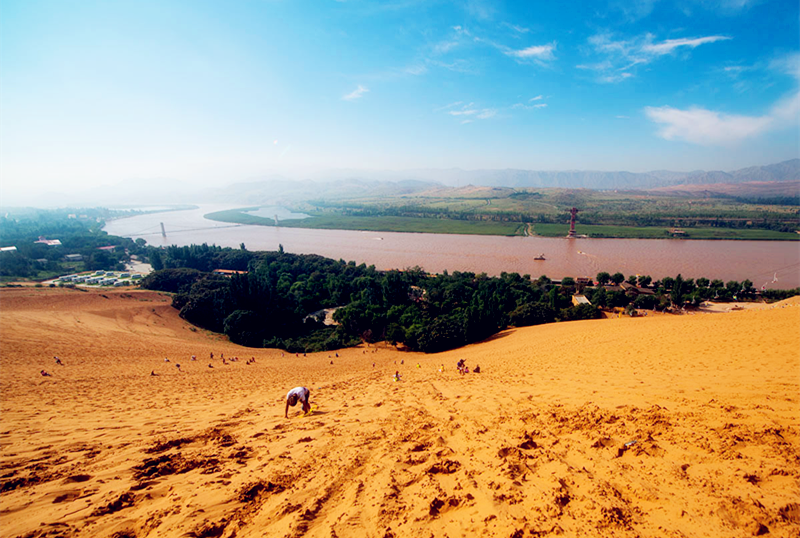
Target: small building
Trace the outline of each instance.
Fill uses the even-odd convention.
[[[591,278],[587,277],[578,277],[575,279],[577,285],[588,286],[593,286],[594,284],[593,280]]]
[[[16,251],[18,247],[14,246],[10,246],[8,247],[4,247],[0,248],[0,252],[9,252]]]
[[[617,285],[609,284],[610,285],[605,285],[604,288],[607,292],[624,292],[624,288],[621,288],[623,287]]]
[[[590,305],[591,305],[591,303],[588,299],[588,298],[583,295],[573,295],[572,298],[572,303],[574,306],[578,306],[583,304]]]
[[[647,288],[636,286],[631,284],[627,282],[623,282],[620,286],[627,294],[636,295],[654,295],[654,290]]]
[[[686,231],[676,228],[672,228],[669,232],[672,237],[687,237],[688,235]]]
[[[114,252],[116,247],[115,245],[111,245],[109,246],[99,247],[96,249],[109,252]]]
[[[39,236],[38,240],[33,243],[37,243],[44,244],[50,246],[61,246],[61,242],[57,239],[51,240],[46,239],[44,236]]]
[[[214,272],[212,273],[230,277],[234,275],[235,274],[246,274],[249,272],[247,271],[228,270],[224,269],[216,269],[212,271]]]

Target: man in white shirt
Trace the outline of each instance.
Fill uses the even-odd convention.
[[[304,387],[296,387],[289,391],[286,398],[285,418],[288,418],[288,412],[289,406],[295,406],[299,400],[301,402],[304,413],[308,413],[311,409],[309,402],[310,392],[308,388]]]

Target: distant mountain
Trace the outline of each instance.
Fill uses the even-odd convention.
[[[379,181],[356,178],[341,179],[330,181],[295,180],[274,178],[267,180],[232,184],[220,189],[213,189],[203,193],[204,197],[217,203],[229,203],[255,206],[260,205],[291,203],[299,201],[386,196],[393,196],[420,192],[441,186],[441,184],[428,181],[413,180],[387,181]]]
[[[497,186],[519,188],[543,188],[548,187],[565,188],[612,189],[649,189],[674,185],[733,183],[760,181],[787,181],[800,180],[800,159],[794,159],[780,163],[766,166],[751,167],[731,172],[715,171],[694,171],[690,172],[656,171],[640,173],[621,171],[542,171],[507,169],[503,170],[477,170],[469,171],[458,169],[437,170],[433,169],[418,169],[405,171],[405,177],[440,182],[450,186],[478,185],[483,186]]]
[[[676,196],[701,197],[711,197],[728,196],[746,198],[758,198],[765,199],[787,197],[797,198],[800,194],[800,181],[793,181],[760,181],[733,183],[703,184],[686,184],[654,188],[650,192],[666,193]]]
[[[662,170],[640,173],[621,171],[545,171],[506,169],[466,170],[454,168],[448,169],[372,170],[336,169],[305,173],[300,178],[274,174],[236,183],[203,188],[190,183],[167,179],[142,179],[125,181],[114,185],[82,189],[74,187],[64,192],[35,192],[11,205],[26,205],[41,207],[76,205],[95,206],[186,204],[224,204],[240,206],[277,205],[299,201],[404,195],[444,187],[478,187],[646,190],[680,186],[714,185],[708,192],[728,193],[732,191],[719,185],[751,184],[740,191],[750,196],[769,196],[761,193],[783,193],[788,196],[798,196],[794,182],[800,181],[800,158],[770,165],[750,167],[730,172],[718,171],[677,172]],[[699,192],[690,188],[672,191]],[[786,185],[768,186],[769,183],[782,183]]]

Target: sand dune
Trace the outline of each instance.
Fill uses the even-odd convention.
[[[627,536],[798,536],[800,532],[800,302],[796,298],[768,308],[721,314],[614,319],[557,324],[505,331],[489,341],[438,355],[403,353],[381,346],[302,356],[271,350],[241,348],[181,320],[165,295],[146,291],[108,292],[21,288],[0,290],[0,388],[2,395],[0,438],[0,537],[286,537]],[[294,386],[307,385],[319,410],[304,418],[296,407],[283,419],[285,393]],[[460,357],[483,372],[460,376],[454,366]],[[241,359],[223,366],[220,354]],[[403,380],[392,382],[393,371],[400,370]]]

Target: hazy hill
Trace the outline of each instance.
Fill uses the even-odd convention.
[[[475,185],[523,188],[552,187],[602,189],[647,189],[684,184],[705,184],[800,180],[800,158],[766,166],[756,166],[730,172],[718,171],[694,171],[690,172],[658,171],[639,173],[619,171],[544,171],[507,169],[503,170],[475,170],[471,171],[456,169],[439,170],[427,169],[410,170],[406,172],[408,177],[436,181],[452,186]]]
[[[166,179],[134,180],[88,189],[71,188],[62,192],[36,193],[28,199],[6,204],[42,207],[73,205],[103,205],[107,206],[181,204],[229,204],[247,206],[288,203],[304,200],[337,199],[411,194],[445,186],[449,187],[562,188],[645,190],[684,185],[715,185],[714,192],[726,192],[719,185],[751,184],[747,189],[749,196],[775,196],[760,191],[779,192],[781,196],[797,196],[796,182],[800,181],[800,158],[780,163],[751,167],[729,172],[719,171],[703,171],[681,172],[662,170],[640,173],[621,171],[547,171],[504,169],[464,170],[455,168],[447,169],[372,170],[334,169],[294,176],[272,174],[243,181],[204,188],[191,183]],[[767,186],[771,181],[782,184],[774,187]]]

